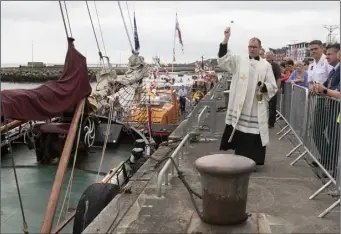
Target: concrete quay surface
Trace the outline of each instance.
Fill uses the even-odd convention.
[[[293,159],[299,152],[289,157],[284,156],[293,148],[290,137],[279,140],[276,134],[280,129],[280,122],[274,129],[270,129],[270,145],[268,145],[265,166],[257,166],[257,171],[251,175],[248,194],[247,211],[251,216],[245,223],[237,226],[216,226],[205,224],[199,219],[191,202],[188,191],[177,176],[169,176],[170,180],[169,184],[162,187],[162,195],[159,199],[156,195],[157,176],[162,166],[155,168],[157,161],[150,159],[143,165],[128,184],[126,192],[114,198],[109,204],[82,233],[203,233],[319,233],[340,233],[340,208],[336,208],[324,218],[317,218],[319,214],[336,200],[326,193],[320,195],[313,200],[307,198],[321,187],[322,183],[305,160],[301,160],[294,166],[289,166]],[[185,179],[193,190],[201,194],[200,176],[194,165],[195,160],[203,156],[218,153],[233,153],[219,151],[220,140],[224,129],[225,111],[216,113],[217,132],[212,136],[208,136],[206,131],[200,131],[201,137],[199,141],[190,143],[188,151],[180,161],[179,169],[184,173]],[[161,159],[170,155],[180,141],[162,145],[154,154],[154,158]],[[217,89],[215,96],[222,97],[222,89]],[[217,107],[224,106],[221,99],[217,101]],[[201,210],[201,200],[196,199],[196,203]],[[178,135],[183,131],[178,130]]]

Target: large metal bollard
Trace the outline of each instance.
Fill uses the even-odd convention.
[[[216,154],[202,157],[196,160],[195,164],[197,169],[201,175],[201,179],[203,195],[203,221],[210,224],[227,225],[239,224],[247,220],[248,216],[246,212],[246,208],[248,189],[248,184],[250,175],[254,170],[256,166],[254,161],[246,157],[227,154]]]

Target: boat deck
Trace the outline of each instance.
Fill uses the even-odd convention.
[[[16,145],[13,149],[13,154],[15,162],[24,209],[29,233],[39,233],[46,205],[49,198],[57,167],[56,165],[38,165],[36,162],[35,152],[32,150],[28,150],[27,146],[23,145]],[[22,218],[16,186],[12,166],[11,155],[2,156],[1,164],[1,233],[22,233]],[[96,181],[97,173],[101,156],[101,152],[102,148],[92,148],[88,156],[77,164],[72,183],[72,190],[69,209],[75,209],[82,194],[87,187]],[[101,169],[101,174],[99,179],[102,179],[104,174],[130,156],[132,147],[132,144],[121,144],[116,148],[107,148]],[[56,224],[69,180],[71,171],[69,168],[64,178],[63,187],[55,219]],[[72,229],[73,221],[63,229],[62,233],[72,233]],[[63,215],[61,221],[66,217]]]
[[[279,130],[278,125],[274,129],[270,129],[270,144],[267,148],[266,162],[265,166],[258,166],[257,171],[253,173],[250,180],[247,207],[247,212],[252,214],[252,222],[230,228],[208,226],[200,221],[191,202],[188,191],[177,177],[172,177],[168,186],[163,185],[161,198],[156,197],[157,173],[160,169],[154,170],[155,161],[149,159],[136,175],[135,180],[130,183],[132,194],[123,194],[112,201],[83,233],[191,233],[290,233],[340,233],[340,209],[336,208],[324,218],[316,217],[336,200],[326,193],[320,195],[313,200],[307,198],[321,187],[322,183],[305,160],[301,160],[294,166],[289,166],[294,157],[300,153],[298,152],[289,157],[284,156],[294,147],[287,137],[279,141],[276,134]],[[200,141],[196,143],[190,143],[189,151],[180,162],[180,170],[184,172],[185,179],[194,190],[201,193],[200,176],[194,166],[195,160],[206,155],[218,153],[227,153],[218,150],[224,127],[225,112],[218,112],[216,122],[218,131],[215,140],[207,142]],[[201,201],[197,199],[197,204],[201,209]],[[162,158],[162,154],[157,156]]]

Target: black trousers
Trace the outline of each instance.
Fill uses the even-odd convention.
[[[186,102],[186,98],[184,97],[180,97],[180,101],[179,99],[180,103],[180,106],[181,112],[185,112]]]
[[[254,160],[257,165],[264,165],[265,161],[266,150],[266,146],[262,146],[262,142],[261,139],[260,134],[256,134],[246,133],[236,130],[230,143],[228,141],[233,131],[233,127],[230,125],[226,125],[222,138],[220,146],[220,150],[226,151],[230,149],[234,150],[236,155],[244,156],[253,160]]]
[[[277,98],[277,94],[275,95],[270,99],[269,104],[269,114],[268,125],[272,127],[274,126],[276,119],[276,114]]]

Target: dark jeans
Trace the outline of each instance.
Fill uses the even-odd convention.
[[[326,170],[331,170],[335,172],[337,165],[337,160],[339,153],[340,125],[336,122],[339,111],[339,105],[337,102],[329,103],[333,105],[327,106],[324,98],[318,98],[315,106],[313,126],[313,138],[317,149],[320,155],[319,160]]]
[[[180,97],[180,108],[182,113],[186,112],[185,111],[186,103],[186,98],[184,97]]]
[[[272,127],[274,126],[276,119],[276,114],[277,98],[277,94],[275,95],[270,99],[269,104],[269,114],[268,125]]]

